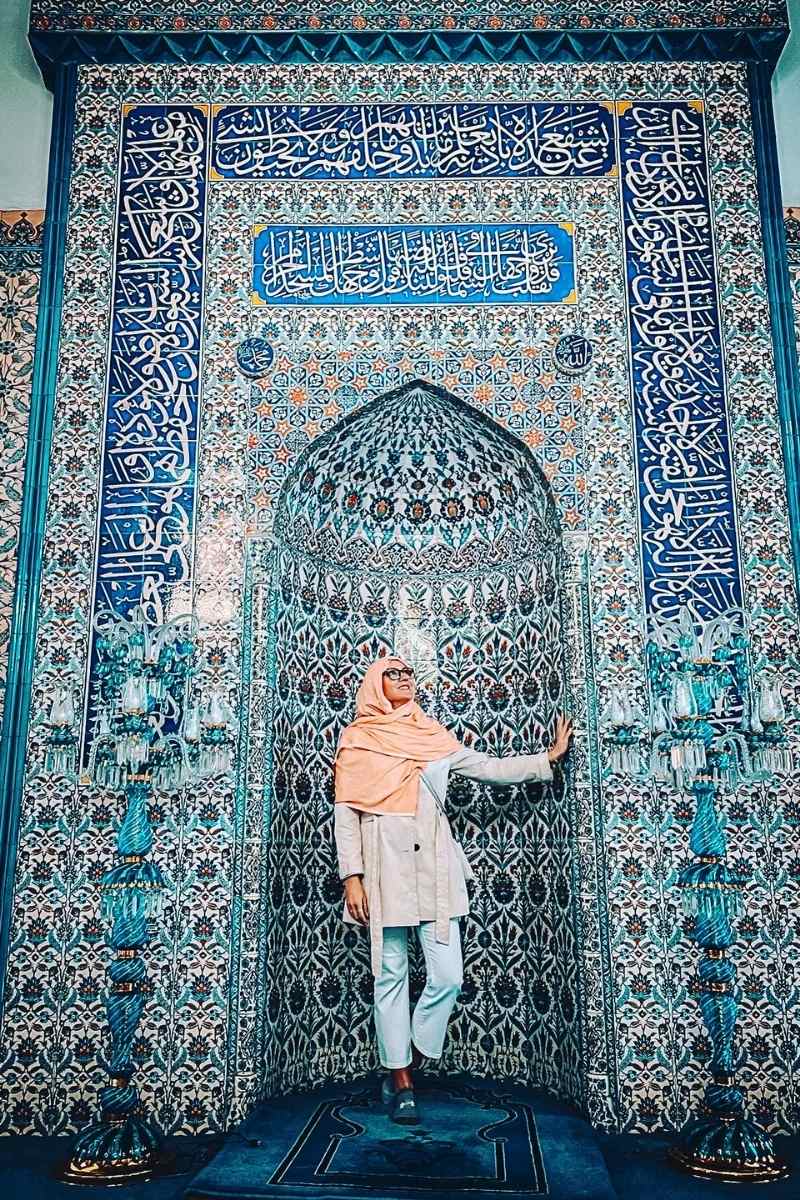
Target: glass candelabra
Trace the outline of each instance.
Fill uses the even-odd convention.
[[[743,1090],[735,1082],[734,1033],[738,1010],[735,967],[726,954],[735,939],[731,922],[741,908],[742,886],[748,881],[727,866],[725,835],[717,814],[718,796],[790,771],[791,761],[784,734],[785,713],[779,678],[773,669],[751,671],[745,616],[736,608],[702,623],[688,607],[681,608],[678,618],[652,617],[646,659],[651,702],[649,729],[650,753],[647,773],[653,778],[695,798],[695,812],[689,842],[695,858],[677,875],[686,913],[693,919],[691,936],[704,953],[699,966],[699,1004],[712,1045],[711,1074],[700,1115],[689,1120],[670,1156],[676,1165],[698,1177],[740,1182],[764,1182],[785,1178],[789,1168],[776,1158],[771,1136],[745,1115]],[[613,772],[641,775],[641,715],[627,689],[616,689],[603,716]]]
[[[105,610],[95,617],[97,701],[87,765],[82,781],[125,796],[125,812],[116,839],[118,861],[101,877],[102,912],[110,924],[109,945],[115,955],[108,968],[108,989],[105,1004],[110,1034],[110,1053],[105,1067],[110,1079],[100,1092],[100,1117],[78,1134],[61,1177],[71,1182],[116,1184],[150,1178],[162,1160],[161,1140],[143,1113],[138,1089],[133,1082],[132,1046],[148,993],[147,972],[140,951],[150,941],[152,924],[160,914],[162,893],[167,883],[158,865],[147,858],[154,842],[147,805],[155,792],[174,793],[231,771],[233,748],[233,718],[221,693],[213,692],[205,703],[193,692],[192,681],[196,671],[197,623],[193,615],[179,616],[161,625],[149,622],[141,606],[125,617]],[[63,688],[52,697],[45,762],[49,772],[74,779],[79,751],[73,695]]]

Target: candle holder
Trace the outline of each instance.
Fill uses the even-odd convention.
[[[738,1008],[735,967],[726,955],[735,938],[731,923],[742,907],[742,889],[748,878],[736,874],[726,863],[727,843],[716,812],[719,795],[791,770],[791,760],[784,733],[785,714],[779,677],[771,667],[752,673],[748,659],[749,645],[744,612],[734,608],[704,623],[685,605],[676,618],[651,617],[646,660],[651,703],[649,731],[641,728],[634,705],[623,688],[613,697],[604,715],[606,737],[611,746],[612,770],[633,775],[643,773],[639,743],[650,734],[649,776],[695,798],[695,812],[689,841],[695,859],[677,875],[685,911],[693,920],[691,936],[704,953],[698,969],[700,1010],[712,1044],[710,1067],[712,1080],[706,1087],[702,1110],[682,1130],[680,1143],[668,1151],[672,1163],[696,1177],[736,1182],[767,1182],[786,1178],[790,1169],[775,1156],[772,1137],[744,1114],[745,1092],[736,1084],[733,1045]]]
[[[155,792],[173,793],[231,771],[233,751],[233,718],[222,695],[214,692],[205,705],[190,693],[196,669],[197,620],[189,614],[157,625],[149,622],[141,605],[125,617],[105,610],[95,616],[96,646],[97,713],[83,782],[125,796],[125,811],[115,842],[119,861],[101,877],[102,913],[111,926],[109,943],[114,955],[107,972],[109,984],[105,1005],[110,1034],[110,1055],[104,1065],[110,1080],[99,1092],[101,1116],[78,1134],[60,1178],[71,1183],[118,1184],[151,1178],[164,1161],[160,1138],[143,1113],[139,1091],[133,1082],[132,1045],[150,990],[141,950],[149,943],[167,882],[158,865],[147,859],[154,841],[147,808]],[[47,770],[74,780],[78,744],[72,695],[62,689],[55,694],[49,715],[45,765]]]

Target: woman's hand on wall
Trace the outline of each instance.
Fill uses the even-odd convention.
[[[367,925],[369,921],[369,912],[367,895],[360,875],[351,875],[344,882],[345,899],[347,910],[353,918],[363,925]]]
[[[572,720],[561,714],[557,719],[554,741],[548,751],[548,757],[551,765],[563,757],[568,750],[573,731]]]

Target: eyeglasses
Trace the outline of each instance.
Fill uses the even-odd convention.
[[[410,680],[414,680],[414,673],[413,669],[409,668],[398,669],[394,668],[390,668],[383,672],[383,676],[393,682],[397,682],[405,678]]]

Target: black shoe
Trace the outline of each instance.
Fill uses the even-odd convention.
[[[391,1118],[395,1123],[411,1125],[421,1123],[416,1106],[414,1092],[412,1088],[401,1088],[394,1095],[390,1111]]]

